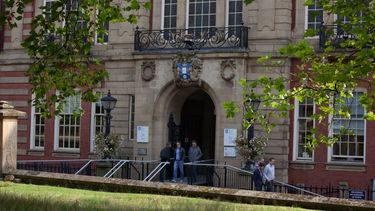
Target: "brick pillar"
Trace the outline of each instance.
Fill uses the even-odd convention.
[[[0,101],[0,177],[2,177],[4,173],[12,169],[16,169],[17,163],[17,117],[21,116],[25,116],[25,112],[14,110],[14,107],[9,105],[6,101]]]

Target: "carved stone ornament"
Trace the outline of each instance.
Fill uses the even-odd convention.
[[[155,62],[153,61],[144,61],[141,66],[141,75],[143,80],[148,81],[152,80],[154,78],[155,74]]]
[[[200,59],[193,53],[180,53],[175,57],[173,59],[173,65],[174,81],[177,86],[180,87],[201,86],[201,81],[200,76],[202,67],[202,63]]]
[[[234,59],[228,59],[221,62],[221,76],[224,80],[229,81],[233,79],[235,75],[236,63],[235,65]]]

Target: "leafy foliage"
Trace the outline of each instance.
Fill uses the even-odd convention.
[[[91,47],[97,42],[103,44],[102,36],[98,36],[96,41],[96,35],[109,35],[106,26],[108,22],[112,23],[123,22],[137,23],[137,16],[132,13],[142,8],[151,9],[151,2],[140,3],[136,0],[121,0],[115,3],[110,0],[53,0],[40,7],[42,13],[35,16],[32,21],[30,34],[21,45],[26,48],[33,61],[26,74],[30,79],[32,86],[31,92],[34,94],[33,105],[41,108],[43,117],[51,117],[53,113],[58,114],[62,111],[62,105],[69,96],[81,95],[83,100],[92,102],[96,101],[99,95],[94,94],[93,89],[99,86],[104,79],[108,78],[108,74],[103,68],[101,62],[90,54]],[[12,28],[17,26],[17,21],[22,19],[25,7],[25,5],[31,3],[31,0],[6,0],[5,4],[7,8],[0,18],[0,24],[6,24]],[[83,114],[81,109],[77,114]]]
[[[317,0],[323,7],[325,15],[332,16],[345,17],[350,21],[345,23],[338,19],[332,23],[351,34],[354,39],[345,39],[340,46],[335,46],[328,40],[323,49],[316,50],[304,40],[297,43],[293,43],[279,50],[280,57],[284,60],[300,61],[295,72],[288,75],[278,72],[278,66],[284,63],[284,61],[276,60],[269,55],[260,58],[259,62],[265,65],[265,73],[279,74],[279,77],[268,77],[264,75],[255,81],[246,82],[243,78],[240,82],[244,89],[244,100],[257,98],[262,101],[264,107],[273,108],[266,111],[259,111],[255,112],[250,109],[245,112],[244,121],[250,117],[258,119],[268,132],[272,129],[272,118],[283,118],[294,107],[291,103],[293,98],[303,102],[307,98],[313,99],[318,108],[316,113],[310,118],[318,120],[315,126],[328,123],[328,127],[332,126],[332,121],[327,121],[329,116],[338,114],[342,117],[351,119],[351,110],[342,97],[353,98],[353,93],[358,86],[366,87],[369,91],[360,97],[359,101],[366,109],[365,120],[375,120],[374,109],[375,89],[371,88],[375,85],[374,77],[375,63],[375,15],[375,0]],[[338,140],[318,133],[317,129],[313,127],[308,148],[317,147],[321,141],[330,145]],[[227,117],[233,118],[238,106],[233,102],[226,102],[224,107],[227,112]],[[334,34],[334,30],[323,27],[317,33],[326,33],[328,37]],[[249,95],[249,89],[257,88],[263,92]],[[315,36],[316,32],[308,30],[304,36]],[[314,0],[307,0],[304,5],[311,5]],[[245,1],[246,4],[253,1]],[[363,14],[360,18],[357,14]]]

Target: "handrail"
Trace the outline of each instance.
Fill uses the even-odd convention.
[[[168,164],[170,163],[168,162],[161,162],[164,163],[163,166],[158,169],[148,180],[149,181],[151,181],[164,167]]]
[[[225,167],[231,168],[241,172],[246,173],[250,175],[254,175],[252,174],[254,173],[246,170],[240,169],[240,168],[225,164],[200,164],[186,163],[186,165],[190,165],[205,166]],[[291,188],[313,195],[321,197],[325,197],[323,196],[318,194],[310,191],[308,191],[298,187],[284,183],[280,181],[274,180],[274,182],[278,183]]]
[[[122,159],[121,162],[120,160],[117,164],[116,162],[116,165],[111,168],[103,177],[107,177],[108,174],[110,174],[110,172],[114,170],[117,166],[124,162]]]
[[[146,178],[142,181],[147,181],[148,179],[153,173],[154,172],[164,163],[162,162],[158,164],[150,174],[146,176]]]
[[[123,165],[127,163],[127,161],[123,161],[125,162],[121,162],[123,163],[117,167],[118,168],[114,170],[107,178],[109,178],[115,174]]]
[[[83,171],[83,169],[84,169],[93,161],[91,160],[89,161],[79,170],[74,174],[77,175]]]
[[[153,170],[143,181],[150,181],[170,162],[161,162],[158,160],[133,160],[111,159],[99,159],[95,160],[89,159],[76,159],[74,160],[21,160],[16,163],[24,163],[33,162],[31,163],[40,162],[45,162],[43,163],[50,162],[87,162],[82,168],[75,173],[76,176],[80,173],[92,163],[95,162],[107,162],[109,161],[118,162],[104,177],[110,174],[109,178],[111,176],[120,169],[123,164],[128,163],[153,163],[160,162]],[[195,163],[188,162],[190,163],[184,163],[184,165],[206,166],[217,167],[226,167],[246,174],[253,175],[253,172],[245,170],[240,168],[225,164],[212,164],[202,163],[203,161],[199,161]],[[274,180],[274,182],[287,187],[306,193],[310,194],[315,196],[324,197],[324,196],[318,194],[286,183],[280,181]]]

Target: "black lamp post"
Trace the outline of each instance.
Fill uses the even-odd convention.
[[[256,98],[257,99],[250,100],[252,99],[249,99],[243,103],[245,104],[245,109],[247,110],[251,107],[253,111],[257,111],[261,102],[260,100]],[[253,141],[254,135],[254,125],[255,124],[251,123],[252,119],[248,119],[248,120],[251,124],[249,128],[248,127],[247,135],[248,145],[250,148],[251,144],[252,139]]]
[[[105,136],[106,138],[110,133],[110,121],[112,117],[110,113],[114,108],[116,104],[117,100],[116,98],[111,97],[111,94],[109,89],[108,91],[108,95],[102,98],[101,97],[101,102],[103,107],[106,111],[106,115],[105,117],[106,121],[106,125]]]

